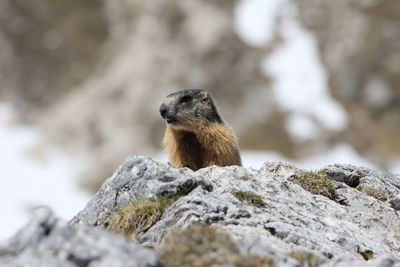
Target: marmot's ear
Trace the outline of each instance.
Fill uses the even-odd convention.
[[[207,100],[209,97],[209,93],[207,91],[203,91],[201,92],[202,96],[202,100]]]

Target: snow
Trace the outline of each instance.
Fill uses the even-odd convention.
[[[308,31],[302,27],[296,18],[296,9],[289,5],[282,13],[282,18],[280,26],[283,43],[276,49],[272,55],[266,57],[262,65],[263,69],[267,75],[272,75],[274,81],[272,87],[278,104],[282,110],[288,112],[290,116],[296,116],[296,127],[292,127],[293,123],[287,123],[287,131],[300,139],[304,139],[304,137],[313,138],[317,133],[314,127],[310,127],[311,120],[306,118],[311,118],[315,120],[323,127],[332,131],[339,131],[343,129],[347,126],[347,116],[342,106],[331,97],[329,93],[327,72],[320,60],[318,52],[317,43],[314,36]],[[305,127],[304,131],[311,130],[307,135],[300,133],[298,126],[302,116],[304,121]]]
[[[282,2],[286,2],[286,0],[243,0],[236,6],[235,13],[235,20],[234,22],[236,31],[241,38],[249,45],[258,46],[262,46],[273,40],[275,25],[276,24],[275,15]]]
[[[318,134],[320,133],[320,129],[319,129],[311,118],[302,114],[299,114],[293,113],[286,119],[285,126],[287,130],[288,128],[288,132],[291,138],[296,142],[302,142],[310,140],[314,137],[319,135]]]
[[[2,220],[0,220],[0,243],[15,233],[22,225],[26,223],[31,209],[38,206],[46,205],[54,209],[58,216],[65,219],[70,219],[80,210],[85,206],[90,196],[81,191],[77,187],[77,182],[72,179],[79,169],[79,163],[75,162],[59,152],[50,150],[39,160],[29,155],[28,153],[32,147],[39,139],[38,133],[32,128],[15,124],[13,117],[14,112],[11,106],[4,104],[0,104],[0,151],[1,173],[2,177],[0,191],[0,209],[2,212]]]

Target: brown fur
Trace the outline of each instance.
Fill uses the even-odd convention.
[[[241,161],[237,139],[232,130],[229,126],[223,123],[210,123],[202,119],[198,119],[184,125],[185,130],[181,129],[175,129],[167,124],[167,126],[163,142],[169,155],[169,160],[171,165],[178,168],[184,167],[188,167],[194,170],[214,165],[220,166],[241,165]]]

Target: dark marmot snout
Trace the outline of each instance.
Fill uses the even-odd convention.
[[[223,166],[236,165],[241,165],[241,161],[239,152],[237,139],[232,130],[222,119],[211,96],[207,91],[198,89],[193,89],[179,91],[168,95],[160,107],[160,114],[167,124],[164,140],[164,144],[169,155],[170,162],[175,168],[188,167],[194,170],[213,165]]]

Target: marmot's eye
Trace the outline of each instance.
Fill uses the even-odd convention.
[[[183,96],[180,100],[181,103],[186,103],[191,101],[192,99],[192,97],[188,95],[184,95],[186,96]]]

